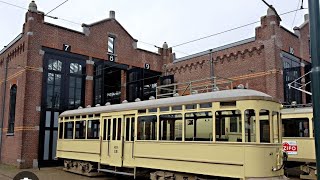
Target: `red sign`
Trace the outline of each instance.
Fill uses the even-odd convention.
[[[297,154],[298,150],[297,142],[295,141],[286,141],[282,144],[283,146],[283,150],[289,154]]]

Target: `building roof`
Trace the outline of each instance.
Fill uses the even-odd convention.
[[[231,90],[227,90],[212,92],[191,95],[185,96],[165,98],[163,99],[149,100],[137,102],[133,102],[113,105],[94,107],[72,110],[66,111],[61,114],[60,117],[71,116],[76,115],[91,114],[112,112],[132,110],[151,108],[178,105],[187,104],[191,104],[209,102],[231,101],[242,100],[262,100],[273,101],[272,97],[264,93],[258,91],[246,89],[235,89]]]

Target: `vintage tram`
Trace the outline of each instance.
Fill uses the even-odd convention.
[[[315,161],[316,163],[315,148],[313,118],[313,110],[311,106],[307,106],[289,106],[285,107],[281,110],[282,118],[281,117],[282,125],[282,131],[284,150],[288,152],[288,161],[300,166],[303,172],[300,176],[301,179],[317,179],[316,170]]]
[[[81,108],[64,112],[59,116],[59,136],[57,144],[57,158],[64,160],[64,170],[87,175],[92,175],[98,172],[104,172],[134,176],[139,172],[148,172],[151,179],[196,179],[201,178],[205,179],[212,176],[246,179],[283,179],[283,159],[280,117],[281,104],[273,100],[271,96],[258,91],[242,89],[236,89],[160,99],[151,99],[146,101],[126,102],[120,104]]]

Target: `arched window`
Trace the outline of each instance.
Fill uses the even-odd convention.
[[[16,104],[17,87],[18,86],[14,84],[14,86],[13,84],[10,90],[10,97],[9,114],[8,129],[8,133],[13,133],[14,131],[15,116]]]

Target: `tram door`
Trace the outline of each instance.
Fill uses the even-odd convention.
[[[123,133],[123,116],[111,116],[113,117],[109,118],[109,121],[111,121],[111,128],[109,132],[111,133],[109,144],[109,164],[112,166],[122,167],[123,163],[123,146],[124,142]]]

